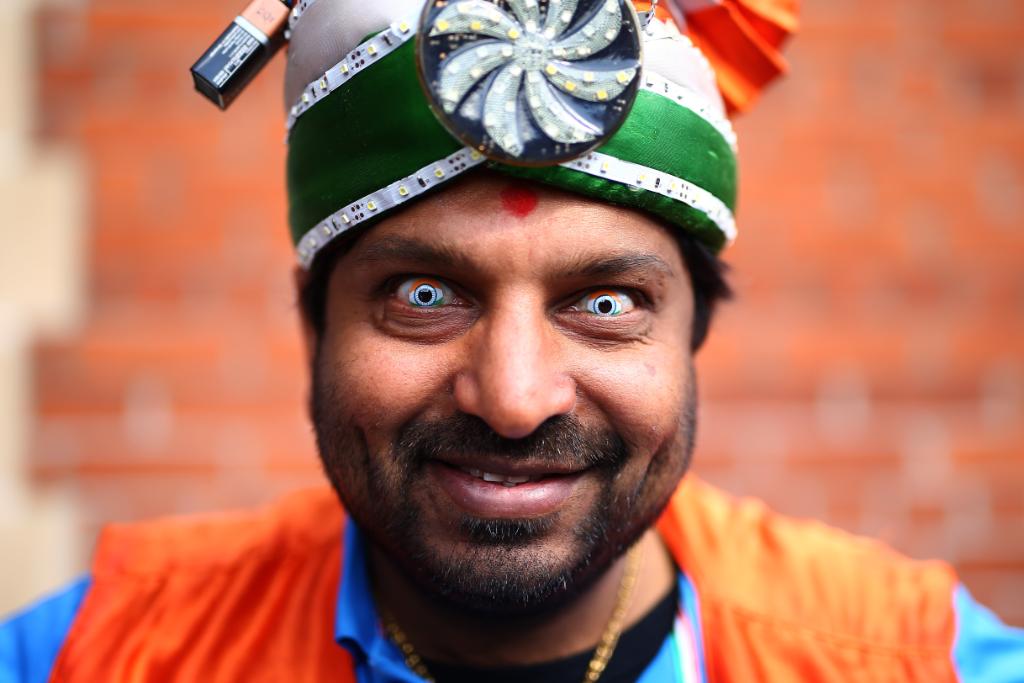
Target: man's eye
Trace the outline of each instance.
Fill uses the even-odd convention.
[[[408,302],[411,306],[419,308],[434,308],[442,306],[451,302],[453,298],[453,294],[450,288],[442,282],[434,278],[420,277],[406,279],[400,284],[397,290],[397,295],[400,300]]]
[[[631,296],[622,290],[600,290],[587,293],[576,304],[576,308],[602,317],[615,317],[630,312],[635,308],[635,304]]]

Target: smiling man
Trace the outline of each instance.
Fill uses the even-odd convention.
[[[693,383],[690,348],[693,297],[684,260],[671,234],[654,220],[633,212],[537,187],[537,207],[528,217],[501,210],[510,183],[495,176],[481,175],[462,182],[434,204],[419,204],[363,236],[337,262],[328,283],[326,315],[309,338],[315,347],[314,420],[327,471],[346,504],[381,554],[380,564],[393,566],[408,598],[388,608],[410,620],[430,611],[410,603],[422,588],[474,613],[529,616],[566,603],[604,576],[612,562],[645,532],[660,512],[685,469],[693,436]],[[673,586],[667,558],[650,542],[654,584],[644,583],[642,600],[659,598]],[[608,599],[613,600],[618,580],[615,571],[607,576]],[[501,652],[484,656],[500,662]],[[589,622],[600,632],[601,618]],[[439,207],[447,218],[438,224]]]
[[[287,83],[291,225],[299,263],[296,274],[311,376],[310,412],[330,489],[300,493],[259,514],[115,527],[105,531],[89,578],[0,627],[0,680],[140,681],[644,681],[951,681],[1001,683],[1024,680],[1024,638],[973,602],[947,565],[904,559],[877,544],[733,500],[688,476],[696,425],[694,355],[704,342],[715,304],[729,293],[717,254],[734,236],[735,140],[718,86],[733,106],[743,105],[774,71],[774,45],[794,21],[787,2],[682,3],[640,13],[625,0],[391,0],[304,0],[293,12]],[[719,84],[695,42],[717,57]]]
[[[486,668],[541,663],[592,649],[617,606],[628,624],[674,593],[676,580],[667,551],[650,529],[687,467],[693,436],[694,387],[690,351],[694,298],[683,253],[669,230],[645,215],[552,190],[518,185],[483,172],[361,234],[305,283],[314,363],[313,416],[325,469],[368,543],[379,611],[414,642],[417,654]],[[636,546],[632,598],[616,605],[629,560],[619,556]],[[667,609],[661,636],[642,649],[651,657],[672,625],[674,609]],[[536,205],[527,215],[510,198],[530,198]],[[647,660],[630,665],[628,681],[642,673]],[[589,661],[583,659],[572,679],[582,679]]]

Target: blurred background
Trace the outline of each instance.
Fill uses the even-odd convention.
[[[776,509],[882,539],[914,557],[946,557],[977,596],[1010,622],[1024,625],[1024,4],[1014,0],[805,0],[802,30],[787,52],[793,71],[738,123],[741,146],[741,237],[729,253],[739,299],[724,309],[699,360],[703,401],[695,471],[736,494],[760,496]],[[292,257],[285,224],[281,56],[224,115],[193,91],[187,69],[244,4],[241,0],[4,0],[0,5],[0,484],[0,614],[83,572],[100,526],[107,522],[259,504],[322,479],[304,412],[306,384],[291,282]]]

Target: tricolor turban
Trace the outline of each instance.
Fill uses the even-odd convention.
[[[355,226],[368,224],[474,168],[482,167],[647,212],[683,230],[717,252],[734,239],[737,183],[736,140],[728,115],[747,106],[766,83],[785,69],[777,48],[795,25],[795,0],[665,0],[660,4],[617,0],[300,0],[292,12],[288,83],[288,186],[291,230],[301,264],[307,268],[326,245]]]

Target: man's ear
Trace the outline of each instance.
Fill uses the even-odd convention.
[[[298,311],[299,309],[302,339],[306,357],[306,367],[311,368],[315,357],[318,340],[317,333],[312,322],[309,317],[309,312],[303,300],[302,295],[310,277],[310,272],[300,266],[296,266],[293,271],[293,278]]]

